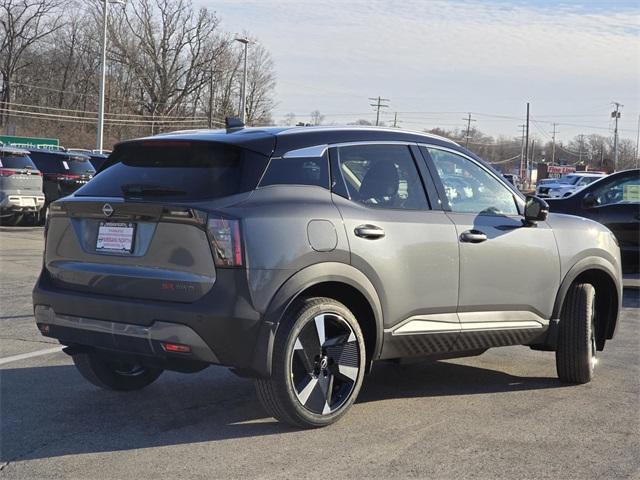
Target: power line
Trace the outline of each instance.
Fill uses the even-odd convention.
[[[93,115],[97,115],[97,112],[84,110],[59,108],[57,107],[42,106],[9,102],[4,104],[6,105],[20,107],[24,107],[32,109],[51,110],[53,111],[77,113]],[[174,120],[178,120],[182,119],[187,120],[200,120],[204,121],[208,117],[182,116],[170,116],[162,116],[162,118],[166,118]],[[108,113],[107,111],[106,116],[121,117],[129,117],[148,118],[149,115],[119,113]]]

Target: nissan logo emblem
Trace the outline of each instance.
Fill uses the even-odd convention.
[[[102,210],[103,214],[107,217],[109,217],[113,214],[114,210],[112,206],[110,204],[106,203],[102,208]]]

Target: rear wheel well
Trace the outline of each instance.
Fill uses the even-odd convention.
[[[594,287],[596,292],[595,299],[596,319],[596,342],[598,350],[602,350],[604,346],[606,339],[612,337],[617,319],[618,303],[618,298],[617,289],[614,281],[604,270],[592,269],[581,273],[573,280],[572,284],[588,283]]]
[[[340,282],[324,282],[309,287],[298,294],[297,298],[326,297],[334,299],[345,305],[354,315],[363,333],[368,366],[374,359],[377,337],[377,329],[374,311],[367,299],[360,291],[350,285]]]

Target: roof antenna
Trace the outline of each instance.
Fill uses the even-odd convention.
[[[239,118],[235,117],[226,117],[225,120],[225,127],[227,131],[228,132],[229,132],[241,129],[245,127],[245,125]]]

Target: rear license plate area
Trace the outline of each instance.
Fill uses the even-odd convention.
[[[98,229],[98,233],[96,241],[96,252],[108,253],[129,254],[133,253],[135,242],[136,224],[131,222],[108,222],[100,221]]]

